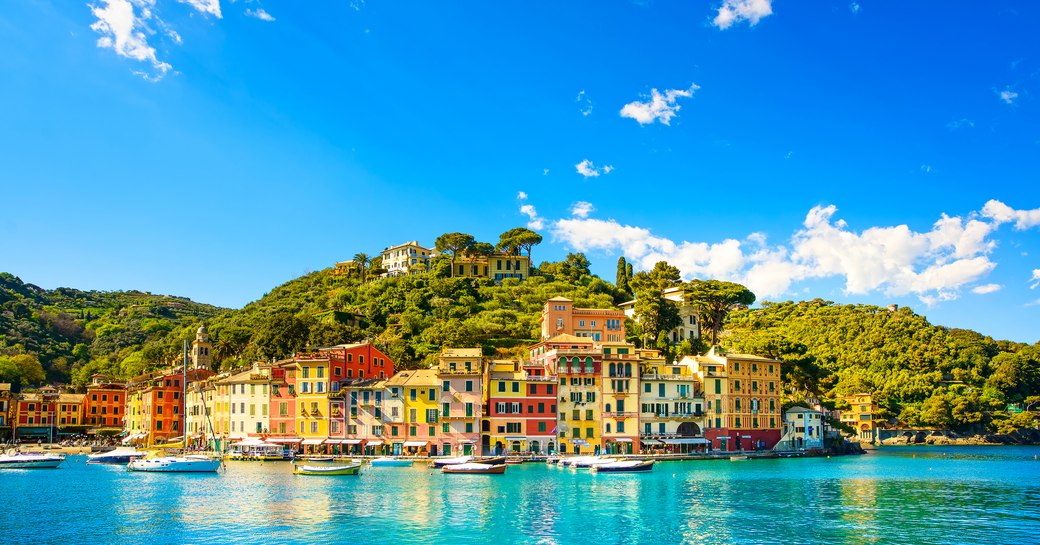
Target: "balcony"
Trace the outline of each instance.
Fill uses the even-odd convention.
[[[333,418],[342,418],[344,413],[341,411],[335,410],[333,411],[332,411],[330,416]]]
[[[630,418],[636,418],[638,413],[632,412],[604,412],[603,415],[606,418],[610,418],[620,420]]]
[[[640,376],[642,380],[654,380],[677,381],[687,381],[692,382],[696,379],[694,375],[670,374],[648,373],[644,373]]]
[[[529,382],[534,382],[555,383],[559,378],[555,376],[527,376],[525,380]]]
[[[449,375],[458,376],[469,375],[478,376],[482,374],[482,369],[450,369],[438,368],[438,375]]]

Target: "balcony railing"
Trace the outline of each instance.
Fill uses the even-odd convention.
[[[604,412],[603,415],[607,418],[620,419],[635,418],[638,414],[634,412]]]
[[[696,377],[693,375],[670,374],[648,373],[644,373],[640,376],[642,380],[659,380],[682,381],[694,381]]]
[[[438,370],[438,374],[445,375],[480,375],[483,371],[479,369],[447,369],[441,368]]]
[[[527,376],[526,379],[529,382],[550,382],[554,383],[558,380],[558,376]]]

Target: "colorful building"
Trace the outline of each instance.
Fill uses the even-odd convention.
[[[841,397],[850,405],[850,409],[841,411],[840,416],[840,422],[856,429],[855,437],[861,441],[868,442],[876,442],[877,434],[877,419],[878,405],[874,402],[870,393],[859,393]]]
[[[399,372],[386,381],[386,387],[390,395],[385,401],[390,414],[384,414],[384,427],[388,428],[387,440],[391,446],[391,454],[428,454],[434,456],[439,455],[440,449],[438,444],[439,404],[439,390],[441,386],[435,369],[419,369]]]
[[[602,345],[602,364],[600,368],[600,380],[602,395],[602,448],[605,453],[635,454],[640,452],[639,433],[640,360],[634,345],[623,343],[606,343]]]
[[[13,397],[10,383],[0,383],[0,440],[9,440],[12,436],[12,417],[13,405],[12,401]]]
[[[701,381],[690,366],[681,361],[668,364],[663,356],[655,350],[638,350],[640,357],[640,426],[640,440],[645,449],[654,452],[672,452],[683,453],[703,450],[709,442],[703,437],[704,421],[704,396]]]
[[[55,442],[69,435],[85,432],[86,427],[83,423],[83,409],[84,395],[60,392],[53,387],[45,386],[37,391],[21,393],[10,400],[13,406],[13,415],[11,415],[12,431],[14,439],[34,439]]]
[[[270,433],[269,407],[271,382],[271,365],[263,365],[255,363],[252,368],[229,375],[217,381],[217,388],[225,390],[228,409],[226,416],[229,422],[228,439],[233,442],[243,440],[250,437],[259,437]]]
[[[331,441],[336,441],[330,451],[344,453],[374,455],[382,454],[387,445],[384,441],[384,397],[387,393],[385,379],[354,379],[340,384],[339,392],[330,396],[332,407]],[[337,419],[337,411],[343,415]]]
[[[328,395],[331,391],[330,368],[330,358],[328,353],[323,352],[297,353],[293,359],[280,365],[287,373],[291,371],[295,378],[295,390],[296,413],[295,432],[301,440],[302,451],[307,453],[324,451],[320,446],[329,438],[329,417],[330,405]]]
[[[709,414],[706,420],[705,438],[709,440],[714,448],[725,450],[771,449],[780,439],[781,433],[780,410],[780,361],[747,354],[720,354],[714,349],[706,355],[685,359],[703,381],[705,388],[705,405]]]
[[[552,369],[559,380],[559,396],[557,430],[558,448],[561,453],[599,453],[602,449],[603,399],[601,383],[603,356],[603,350],[593,345],[592,338],[561,334],[529,348],[531,361]]]
[[[184,400],[181,394],[185,388],[184,381],[184,374],[180,366],[174,366],[175,371],[161,371],[150,373],[133,378],[127,384],[127,406],[124,431],[128,432],[128,442],[149,446],[168,442],[183,436],[184,414]],[[187,372],[187,383],[204,380],[215,374],[208,369],[189,368]]]
[[[481,424],[484,411],[484,384],[485,362],[480,348],[444,348],[438,357],[437,378],[440,384],[439,399],[439,429],[435,440],[439,445],[440,455],[472,455],[481,443]]]
[[[91,384],[86,389],[83,406],[83,423],[91,428],[88,433],[102,435],[117,434],[123,429],[126,400],[126,391],[125,382],[113,380],[102,374],[96,374],[91,376]]]
[[[429,270],[430,260],[434,252],[432,249],[421,246],[417,241],[411,241],[403,244],[386,248],[381,254],[382,260],[382,268],[386,270],[385,276],[401,276]]]
[[[564,297],[554,297],[546,302],[540,318],[542,341],[561,335],[571,335],[588,339],[598,343],[625,343],[625,329],[624,322],[626,317],[623,311],[614,309],[596,309],[574,308],[572,300]]]
[[[495,360],[490,363],[487,374],[487,398],[485,422],[481,441],[483,454],[503,454],[507,452],[519,452],[528,450],[527,443],[527,422],[523,410],[528,400],[526,377],[518,360]]]
[[[320,353],[328,359],[330,371],[329,375],[333,388],[338,383],[345,380],[362,379],[386,379],[392,377],[395,371],[395,363],[385,354],[376,348],[370,343],[363,343],[343,344],[319,349]]]

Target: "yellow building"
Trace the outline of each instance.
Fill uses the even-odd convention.
[[[194,382],[188,385],[185,396],[185,415],[186,421],[185,428],[189,445],[210,445],[210,441],[215,437],[216,431],[215,427],[216,389],[215,383],[218,377],[211,377],[207,379]],[[215,425],[211,429],[211,424]]]
[[[705,402],[701,380],[688,362],[681,361],[668,364],[663,356],[655,350],[638,350],[640,357],[641,385],[640,398],[640,438],[644,447],[653,450],[668,450],[672,452],[689,452],[703,449],[708,442],[702,435],[705,424],[704,406]]]
[[[439,420],[439,401],[438,390],[439,383],[436,369],[404,370],[386,381],[388,396],[386,401],[390,414],[385,416],[386,422],[384,427],[389,428],[386,439],[390,443],[393,454],[421,454],[438,455],[440,451],[436,442]]]
[[[515,278],[523,280],[530,276],[530,260],[528,256],[520,255],[510,255],[503,252],[496,252],[489,256],[461,254],[455,257],[454,262],[453,276],[469,278],[489,278],[499,282],[507,278]]]
[[[419,245],[417,241],[412,241],[384,249],[381,254],[381,266],[386,271],[385,276],[399,276],[411,274],[428,269],[433,250]]]
[[[602,346],[602,364],[600,370],[600,380],[602,395],[602,447],[604,452],[611,454],[617,453],[631,454],[640,452],[639,431],[640,360],[634,345],[623,343],[607,343]]]
[[[487,402],[486,431],[483,435],[484,453],[501,454],[508,450],[512,452],[514,443],[517,451],[527,450],[526,440],[527,436],[527,417],[522,413],[527,397],[527,379],[517,360],[495,360],[489,365],[487,383]]]
[[[713,349],[706,355],[687,359],[696,373],[703,380],[707,414],[705,437],[711,441],[714,447],[723,450],[772,449],[781,438],[780,361],[749,354],[724,354]]]
[[[842,423],[855,428],[857,438],[862,441],[875,442],[877,435],[876,415],[879,406],[874,402],[870,393],[858,393],[842,397],[850,405],[850,409],[841,411],[840,419]]]

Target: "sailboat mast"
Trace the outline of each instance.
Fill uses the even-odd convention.
[[[182,388],[182,394],[181,398],[182,404],[182,408],[181,412],[182,418],[182,453],[186,453],[187,439],[187,431],[186,427],[187,415],[187,410],[188,406],[186,398],[187,384],[187,369],[188,347],[187,340],[183,340],[183,355]]]

